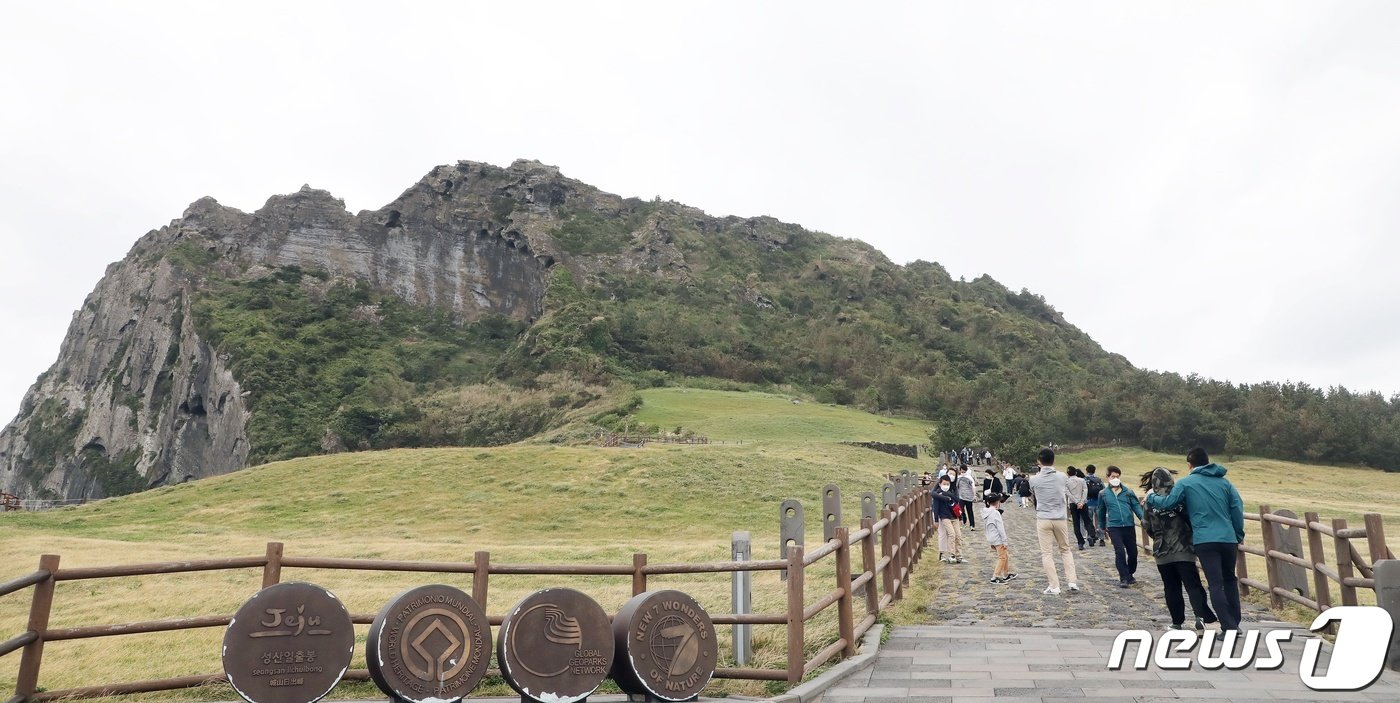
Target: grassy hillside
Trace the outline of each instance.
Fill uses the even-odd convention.
[[[740,445],[652,446],[640,450],[520,445],[488,449],[391,450],[288,460],[233,474],[61,510],[0,516],[1,581],[32,570],[40,553],[59,553],[66,567],[261,554],[267,541],[285,541],[286,554],[469,561],[476,550],[490,550],[493,562],[630,564],[633,552],[647,552],[652,562],[726,559],[732,530],[752,531],[756,558],[776,558],[778,502],[793,496],[815,506],[822,486],[833,481],[846,488],[846,512],[859,515],[855,495],[879,487],[883,474],[922,465],[914,461],[830,443],[757,442]],[[258,588],[260,571],[240,571],[60,583],[51,627],[60,627],[231,612]],[[203,630],[55,643],[46,650],[41,684],[50,689],[102,682],[217,672],[220,629]],[[355,612],[369,613],[410,585],[439,581],[470,589],[470,577],[286,569],[283,578],[313,581],[332,589]],[[652,585],[692,591],[711,612],[730,612],[728,576],[655,577]],[[561,579],[493,576],[487,610],[497,615],[530,590],[563,583]],[[613,612],[630,596],[630,579],[623,577],[568,578]],[[774,572],[755,575],[756,611],[781,613],[785,596]],[[783,627],[755,628],[759,664],[782,666]],[[29,600],[14,596],[0,599],[0,636],[22,632]],[[809,603],[829,589],[835,574],[829,562],[809,575]],[[834,634],[834,619],[824,617],[809,629],[808,649],[815,651]],[[232,691],[215,686],[207,691],[162,694],[157,698],[230,700]],[[0,699],[12,690],[18,657],[0,658]],[[368,685],[345,685],[334,698],[378,696]],[[839,410],[853,426],[885,427],[878,420]],[[731,683],[716,690],[763,694],[762,684]],[[809,518],[808,545],[820,542],[819,523]],[[769,400],[755,396],[744,399],[766,408]],[[720,656],[728,657],[726,630]]]
[[[762,440],[827,442],[842,441],[876,441],[913,444],[927,444],[931,424],[924,421],[901,418],[887,418],[846,407],[806,402],[793,403],[793,396],[754,392],[747,393],[679,388],[642,390],[643,405],[633,414],[639,421],[657,425],[668,431],[681,428],[719,440]]]

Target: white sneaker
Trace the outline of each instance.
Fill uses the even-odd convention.
[[[1061,592],[1059,588],[1051,587],[1047,587],[1043,592],[1044,594],[1051,595],[1057,595]]]
[[[1068,590],[1072,592],[1077,592],[1080,590],[1078,585],[1075,583],[1068,583]]]

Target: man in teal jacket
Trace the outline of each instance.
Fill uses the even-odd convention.
[[[1098,518],[1100,527],[1106,531],[1112,540],[1115,554],[1115,564],[1120,577],[1119,588],[1126,588],[1136,582],[1135,575],[1138,557],[1138,552],[1134,516],[1139,520],[1143,520],[1143,511],[1139,500],[1133,491],[1122,483],[1120,468],[1110,465],[1106,470],[1109,486],[1099,494]]]
[[[1243,503],[1237,490],[1225,476],[1227,468],[1210,462],[1204,449],[1197,447],[1188,452],[1187,462],[1193,468],[1190,474],[1176,482],[1168,496],[1161,496],[1151,492],[1146,499],[1148,507],[1169,510],[1184,503],[1192,527],[1193,547],[1209,582],[1210,598],[1224,630],[1238,630],[1242,616],[1236,573],[1236,565],[1239,554],[1238,546],[1244,539]]]

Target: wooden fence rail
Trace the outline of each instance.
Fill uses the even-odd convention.
[[[1236,573],[1241,596],[1248,595],[1251,589],[1268,594],[1272,608],[1282,608],[1286,600],[1321,613],[1336,604],[1332,600],[1331,583],[1338,586],[1341,605],[1358,605],[1357,589],[1375,590],[1374,562],[1395,558],[1385,539],[1384,523],[1380,514],[1370,513],[1363,515],[1364,527],[1350,528],[1344,518],[1324,522],[1316,512],[1308,512],[1301,518],[1277,514],[1267,505],[1260,505],[1257,513],[1245,513],[1245,519],[1259,524],[1262,537],[1259,544],[1239,544],[1239,552],[1264,559],[1265,565],[1264,581],[1250,577],[1247,556],[1237,560]],[[1311,573],[1312,597],[1291,590],[1283,577],[1283,564],[1299,567]],[[1279,542],[1279,527],[1299,528],[1306,536],[1300,548],[1307,556],[1299,556],[1283,551]],[[1324,538],[1332,540],[1335,566],[1328,563]],[[1151,539],[1143,525],[1140,531],[1143,549],[1151,551]],[[1365,539],[1369,563],[1351,540]]]
[[[863,518],[857,531],[837,526],[834,537],[806,554],[800,544],[788,549],[787,559],[698,563],[649,563],[646,553],[635,554],[631,565],[566,564],[562,565],[491,563],[489,552],[478,551],[471,562],[440,562],[286,556],[282,543],[268,543],[263,556],[61,569],[59,555],[42,555],[37,571],[0,584],[0,598],[33,588],[26,631],[0,642],[0,656],[22,651],[14,695],[4,703],[28,703],[182,689],[224,681],[222,673],[106,684],[50,691],[39,690],[39,674],[46,642],[228,626],[231,614],[49,629],[56,582],[104,578],[120,578],[204,571],[262,569],[262,588],[280,583],[284,568],[472,574],[472,597],[486,610],[491,575],[611,576],[631,577],[633,595],[647,591],[648,575],[715,574],[742,571],[783,571],[786,575],[787,604],[784,613],[713,614],[715,625],[785,625],[787,632],[786,666],[782,669],[717,668],[717,678],[784,681],[792,685],[836,657],[852,657],[860,640],[875,623],[881,611],[903,598],[909,579],[933,530],[929,492],[910,487],[896,498],[879,520]],[[810,657],[806,657],[805,623],[836,605],[839,635]],[[806,602],[805,586],[808,568],[830,557],[836,561],[833,587],[811,603]],[[343,680],[369,681],[368,670],[349,670]],[[355,624],[371,624],[375,614],[351,614]],[[860,549],[858,572],[852,570],[853,550]],[[488,615],[490,625],[501,625],[503,615]],[[864,603],[856,603],[855,592],[864,591]]]

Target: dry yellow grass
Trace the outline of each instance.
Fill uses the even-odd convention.
[[[0,581],[32,571],[41,553],[60,553],[64,568],[263,554],[267,540],[284,541],[287,555],[470,561],[475,550],[490,550],[493,563],[577,563],[630,565],[633,552],[646,552],[652,563],[726,560],[732,530],[752,531],[756,558],[776,558],[778,503],[795,496],[809,506],[807,543],[819,544],[818,499],[822,485],[832,481],[843,487],[846,516],[858,515],[858,492],[878,489],[882,475],[921,464],[867,450],[825,444],[776,442],[740,446],[650,447],[638,450],[522,445],[492,449],[402,450],[301,459],[71,509],[1,516]],[[58,586],[51,628],[231,613],[260,586],[261,569],[62,582]],[[39,683],[48,689],[219,672],[220,627],[198,630],[49,643]],[[409,586],[441,581],[470,591],[471,576],[286,569],[282,580],[305,580],[327,587],[343,599],[352,612],[371,613]],[[630,577],[493,576],[486,610],[497,615],[535,588],[565,585],[583,590],[613,612],[631,595]],[[715,614],[731,611],[729,575],[652,576],[650,587],[685,589]],[[778,669],[785,665],[785,629],[781,626],[755,626],[755,665]],[[787,597],[775,571],[754,575],[755,611],[782,614]],[[0,599],[0,639],[23,631],[28,609],[28,591]],[[834,607],[809,624],[805,647],[809,656],[836,638]],[[834,562],[828,558],[808,571],[806,599],[810,604],[834,588]],[[222,685],[141,697],[156,700],[231,700],[234,693]],[[12,693],[19,654],[0,657],[0,699]],[[721,682],[712,692],[763,694],[778,688],[754,682]],[[344,684],[332,697],[378,697],[370,684]],[[730,659],[728,627],[721,627],[721,661]],[[499,680],[481,692],[508,694]],[[364,668],[362,652],[351,667]],[[358,626],[361,646],[368,626]]]

